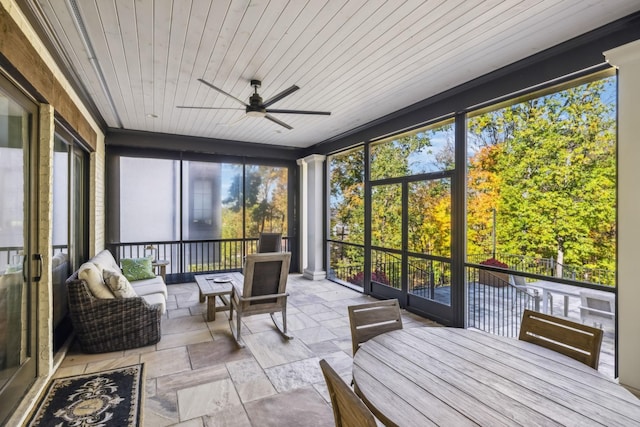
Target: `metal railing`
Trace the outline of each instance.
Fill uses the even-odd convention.
[[[509,279],[508,274],[471,267],[467,267],[467,312],[468,326],[495,334],[511,337],[518,337],[522,315],[525,309],[540,311],[541,296],[536,292],[530,292],[516,288]]]
[[[168,261],[169,263],[166,267],[166,283],[180,283],[194,280],[194,274],[233,271],[241,271],[243,264],[243,260],[246,255],[257,252],[257,238],[243,239],[234,239],[195,240],[191,241],[157,241],[114,243],[107,245],[117,261],[124,258],[135,258],[153,255],[155,259]],[[289,237],[283,237],[282,251],[290,251],[289,242]]]
[[[395,289],[401,289],[402,281],[402,262],[400,257],[396,254],[381,250],[377,250],[371,249],[371,265],[372,267],[371,280],[389,286]]]
[[[615,272],[610,270],[598,268],[591,268],[579,266],[567,265],[558,262],[552,258],[541,258],[512,254],[497,253],[495,256],[490,254],[474,254],[467,257],[468,262],[474,264],[479,264],[488,259],[493,258],[508,265],[509,269],[526,273],[558,278],[585,282],[612,287],[615,286]]]
[[[517,336],[524,308],[539,311],[542,297],[537,293],[516,288],[509,279],[509,273],[493,271],[488,269],[468,267],[467,308],[469,326],[489,332],[512,337]],[[450,302],[451,270],[450,262],[434,259],[425,259],[412,257],[407,267],[408,292],[414,295],[446,303]],[[371,273],[371,280],[397,289],[401,289],[401,259],[397,254],[379,250],[372,250]],[[345,249],[337,242],[331,242],[331,252],[341,256],[334,257],[343,263],[339,266],[333,266],[336,262],[332,260],[329,277],[335,279],[362,287],[364,279],[364,264],[360,260],[347,265],[349,258],[344,255]],[[537,273],[547,274],[553,264],[538,261],[531,258],[513,256],[507,258],[511,264]],[[487,258],[479,258],[479,262]]]
[[[12,246],[14,247],[4,247],[0,248],[0,273],[8,266],[21,266],[24,260],[24,247]],[[52,245],[52,251],[51,256],[55,255],[61,252],[68,252],[68,245]]]
[[[451,266],[450,262],[430,259],[416,259],[408,264],[408,292],[412,294],[417,295],[433,300],[438,300],[443,303],[450,304],[451,270]],[[439,292],[439,289],[445,289],[447,292]]]
[[[362,289],[364,282],[364,247],[358,244],[343,242],[329,241],[329,261],[327,277],[332,280],[343,283],[348,283]]]
[[[199,273],[241,270],[244,256],[256,252],[258,241],[257,237],[247,239],[228,239],[185,241],[155,241],[116,243],[108,244],[107,247],[118,261],[123,258],[138,258],[152,255],[155,259],[169,261],[166,270],[168,283],[178,283],[186,281],[192,281],[194,274]],[[0,251],[0,266],[12,265],[18,262],[22,263],[22,257],[23,247],[2,247]],[[52,255],[66,250],[67,245],[54,245],[52,249]],[[285,236],[282,245],[283,251],[290,251],[290,238]],[[148,249],[153,246],[153,250]]]
[[[5,247],[0,249],[0,272],[2,271],[3,267],[8,266],[14,265],[18,263],[22,264],[23,247]]]

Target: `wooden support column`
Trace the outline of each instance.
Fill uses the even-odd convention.
[[[326,272],[324,269],[324,235],[323,231],[324,227],[324,220],[323,167],[326,156],[314,154],[299,160],[301,175],[301,181],[306,184],[301,196],[301,200],[303,200],[305,213],[302,219],[303,241],[306,239],[306,249],[303,245],[303,251],[306,250],[306,258],[307,264],[303,271],[303,277],[313,280],[318,280],[326,278]]]

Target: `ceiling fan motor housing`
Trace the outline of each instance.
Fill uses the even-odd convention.
[[[263,105],[263,101],[259,94],[256,91],[249,99],[250,103],[246,107],[246,111],[247,115],[257,117],[263,117],[266,113],[266,109]]]

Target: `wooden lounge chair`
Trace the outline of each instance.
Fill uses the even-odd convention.
[[[521,340],[533,343],[553,350],[577,360],[593,368],[598,370],[599,355],[603,334],[602,330],[565,319],[529,310],[524,310],[519,338]]]
[[[232,332],[238,344],[243,348],[244,344],[241,338],[241,324],[243,316],[270,313],[272,320],[282,335],[289,339],[293,338],[287,333],[286,314],[287,296],[286,287],[291,257],[291,253],[285,252],[274,253],[252,254],[246,256],[243,287],[241,288],[234,283],[230,303],[230,314],[229,319]],[[274,315],[277,311],[282,313],[282,324],[277,320]],[[234,331],[233,314],[236,310],[236,327]]]
[[[403,328],[399,303],[397,299],[390,299],[357,305],[349,306],[348,310],[351,330],[353,354],[355,354],[360,345],[370,339],[382,333]]]
[[[590,291],[580,291],[580,300],[581,298],[580,313],[582,324],[591,324],[602,329],[605,325],[612,328],[615,327],[615,294],[611,293]]]
[[[355,393],[342,379],[326,361],[323,359],[319,362],[325,379],[329,393],[333,410],[336,427],[374,427],[377,425],[375,417]]]
[[[536,311],[539,311],[541,298],[540,289],[535,287],[528,285],[524,276],[513,275],[509,275],[509,284],[516,289],[528,295],[534,302],[534,307]],[[515,308],[518,296],[516,292],[513,292],[512,297],[512,310]],[[552,307],[553,303],[553,298],[551,294],[549,294],[549,303]]]

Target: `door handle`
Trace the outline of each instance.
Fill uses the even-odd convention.
[[[37,253],[32,255],[34,261],[37,261],[37,274],[33,277],[33,281],[35,282],[39,282],[41,278],[43,267],[43,259],[42,254]]]
[[[22,255],[22,275],[25,283],[28,282],[26,267],[27,256]]]

